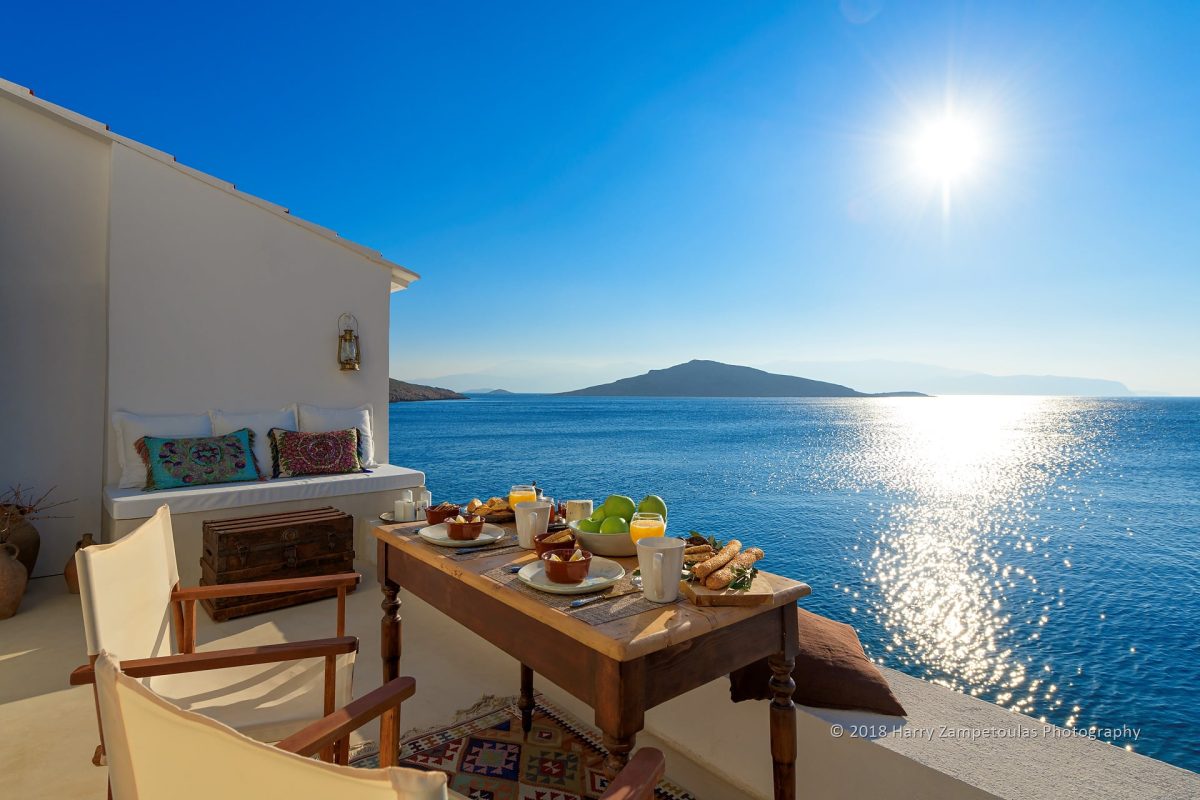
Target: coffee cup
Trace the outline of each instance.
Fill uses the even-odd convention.
[[[534,538],[547,532],[549,524],[552,504],[546,501],[521,501],[514,506],[514,511],[519,545],[523,548],[531,550],[535,548]]]
[[[679,585],[682,573],[685,544],[684,540],[670,537],[653,537],[639,540],[636,545],[644,597],[652,602],[661,603],[675,602],[679,594]]]

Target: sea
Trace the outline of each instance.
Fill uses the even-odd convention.
[[[538,395],[486,395],[458,401],[396,403],[390,409],[390,461],[424,470],[435,502],[506,494],[510,485],[535,481],[556,499],[660,495],[669,506],[668,535],[697,531],[761,546],[767,554],[762,568],[807,582],[812,588],[802,607],[856,626],[867,654],[878,663],[1194,771],[1200,771],[1200,745],[1194,704],[1200,681],[1200,399],[997,397],[802,399],[565,397]]]

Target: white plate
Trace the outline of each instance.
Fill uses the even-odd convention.
[[[499,541],[506,535],[506,530],[499,526],[484,522],[479,538],[468,540],[450,539],[445,522],[437,525],[429,526],[420,529],[417,534],[426,541],[436,545],[454,548],[480,546],[486,546]]]
[[[625,569],[614,561],[593,555],[589,574],[585,580],[577,584],[554,583],[546,577],[544,564],[541,559],[526,565],[517,573],[517,577],[532,588],[549,593],[566,595],[592,593],[608,588],[625,576]]]

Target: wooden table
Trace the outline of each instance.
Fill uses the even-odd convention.
[[[507,563],[532,560],[533,554],[514,551],[457,562],[436,548],[396,532],[421,527],[425,522],[377,527],[379,577],[383,593],[381,635],[384,682],[398,677],[401,652],[400,588],[404,588],[521,662],[521,703],[523,725],[528,731],[533,707],[533,673],[540,674],[591,707],[608,753],[605,768],[611,779],[627,762],[646,710],[767,656],[771,667],[769,720],[775,799],[795,798],[796,727],[792,672],[798,644],[796,601],[811,592],[806,584],[763,572],[775,591],[770,601],[757,606],[702,608],[683,602],[594,626],[542,604],[536,599],[484,577],[483,573]],[[380,765],[393,765],[400,745],[398,718],[380,732]],[[636,567],[636,559],[618,559],[627,570]]]

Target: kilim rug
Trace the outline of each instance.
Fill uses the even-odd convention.
[[[608,784],[603,774],[604,751],[599,735],[537,694],[532,729],[527,738],[523,733],[515,698],[486,698],[450,725],[406,735],[400,750],[400,765],[447,773],[449,788],[473,800],[597,800]],[[695,796],[666,779],[656,787],[657,800],[696,800]],[[351,756],[351,766],[368,768],[378,767],[378,751],[370,745]]]

